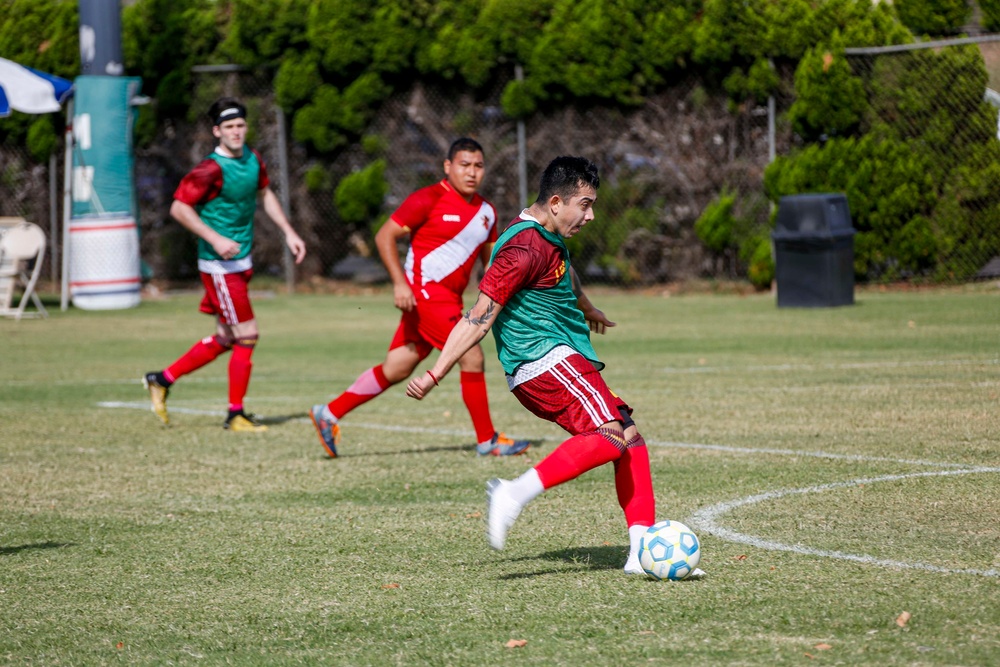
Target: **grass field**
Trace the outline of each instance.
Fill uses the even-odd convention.
[[[659,517],[686,521],[702,539],[704,580],[662,583],[621,573],[628,542],[608,467],[543,494],[518,520],[502,553],[488,550],[484,534],[485,480],[518,475],[562,442],[562,431],[531,416],[508,394],[489,339],[487,350],[491,403],[498,428],[536,441],[527,458],[478,459],[455,373],[421,404],[397,387],[345,418],[342,458],[326,460],[305,411],[329,399],[380,358],[397,319],[389,294],[256,298],[262,331],[247,405],[272,425],[268,434],[240,435],[221,430],[226,394],[225,361],[182,379],[171,392],[172,426],[163,428],[149,411],[139,375],[167,364],[212,328],[193,295],[172,296],[125,312],[54,312],[48,320],[0,321],[0,663],[15,665],[726,665],[997,665],[1000,655],[1000,288],[985,284],[939,291],[899,292],[859,291],[855,306],[831,309],[776,309],[773,296],[591,294],[619,326],[596,342],[609,384],[630,402],[650,448]]]

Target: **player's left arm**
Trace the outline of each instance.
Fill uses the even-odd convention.
[[[577,298],[577,306],[582,311],[591,331],[595,333],[602,334],[606,333],[606,328],[616,326],[615,322],[609,320],[605,314],[600,309],[596,308],[584,292],[579,277],[571,265],[570,267],[570,277],[573,291]]]
[[[304,259],[306,252],[306,246],[304,242],[292,227],[276,195],[270,187],[265,187],[257,191],[264,210],[273,223],[284,233],[286,244],[292,253],[296,264],[300,264]]]
[[[440,382],[468,350],[480,342],[490,330],[503,306],[481,291],[478,298],[472,307],[453,328],[432,369],[410,381],[406,391],[408,396],[420,400]]]

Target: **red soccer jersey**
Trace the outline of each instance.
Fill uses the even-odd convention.
[[[182,179],[175,192],[173,198],[193,207],[204,204],[218,196],[223,184],[223,174],[220,165],[214,160],[206,158],[198,164]],[[257,190],[263,189],[269,185],[269,179],[264,161],[261,155],[255,149],[248,149],[253,151],[257,158],[260,167]]]
[[[436,184],[420,189],[410,195],[392,215],[392,220],[410,231],[410,245],[404,265],[407,278],[415,289],[434,283],[460,295],[468,284],[476,260],[484,244],[495,242],[497,238],[496,212],[492,204],[476,193],[470,203],[450,187],[445,179]]]
[[[529,227],[517,233],[501,246],[494,257],[479,286],[480,291],[500,305],[505,306],[513,295],[523,289],[544,289],[551,288],[558,284],[566,270],[565,264],[560,248],[545,240],[534,227]],[[509,224],[515,225],[523,219],[518,217]]]

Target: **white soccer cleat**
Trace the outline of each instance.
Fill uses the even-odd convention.
[[[486,483],[487,497],[487,536],[491,547],[496,550],[502,550],[505,544],[507,533],[521,512],[523,507],[512,498],[509,491],[510,481],[498,479],[491,479]]]
[[[699,580],[704,578],[707,576],[705,572],[699,568],[695,568],[684,578],[686,579]]]
[[[625,574],[637,574],[641,575],[646,573],[645,572],[641,565],[637,554],[630,554],[628,559],[624,567]]]

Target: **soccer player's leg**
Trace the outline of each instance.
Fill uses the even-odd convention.
[[[624,433],[614,397],[593,365],[580,355],[571,355],[542,374],[515,387],[514,394],[523,405],[538,416],[558,424],[574,435],[564,442],[533,468],[514,480],[492,480],[488,485],[488,535],[491,546],[496,549],[503,548],[507,533],[523,507],[545,490],[575,478],[587,471],[619,458],[626,449]]]
[[[408,378],[419,363],[430,354],[432,347],[418,335],[416,313],[404,313],[383,363],[366,370],[343,392],[327,404],[313,405],[310,415],[321,443],[328,456],[332,458],[337,458],[341,435],[339,421],[351,411],[376,397],[393,385]]]
[[[630,548],[624,571],[629,574],[642,574],[643,570],[639,562],[639,543],[649,526],[655,524],[655,503],[649,462],[648,449],[631,416],[632,409],[615,394],[618,403],[617,407],[622,418],[626,447],[621,457],[614,462],[616,493],[625,516],[629,537]]]
[[[150,395],[151,409],[165,425],[169,423],[166,401],[171,385],[181,377],[197,370],[210,363],[232,348],[232,340],[227,328],[220,324],[216,334],[198,341],[186,352],[163,370],[147,372],[143,378],[143,383]],[[199,308],[203,313],[221,316],[221,304],[211,275],[203,273],[201,275],[205,290],[205,294]]]
[[[252,270],[237,273],[211,276],[219,304],[219,331],[228,333],[233,343],[232,354],[228,368],[229,391],[228,396],[228,415],[223,427],[234,432],[248,432],[259,433],[267,430],[267,426],[260,423],[244,410],[244,400],[252,374],[252,356],[259,337],[258,328],[249,297],[248,285],[252,275]]]

